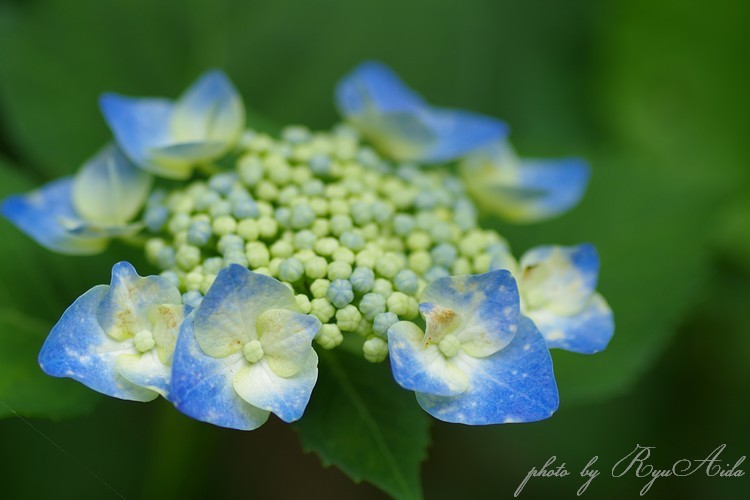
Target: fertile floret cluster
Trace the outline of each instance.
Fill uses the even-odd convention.
[[[144,219],[150,232],[157,234],[146,242],[147,257],[185,294],[185,301],[196,307],[222,269],[234,263],[281,281],[294,291],[301,312],[315,315],[324,325],[315,340],[325,349],[334,348],[353,333],[362,338],[364,356],[373,363],[387,357],[386,333],[389,326],[400,320],[415,320],[419,317],[418,299],[425,286],[437,278],[454,275],[479,274],[489,271],[493,260],[507,254],[507,245],[496,232],[478,228],[476,210],[458,178],[443,170],[421,170],[411,163],[393,165],[361,142],[356,131],[342,124],[330,132],[312,132],[300,126],[284,128],[280,140],[251,130],[245,134],[233,168],[190,183],[184,188],[169,192],[157,191],[148,202]]]

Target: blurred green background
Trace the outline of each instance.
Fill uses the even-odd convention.
[[[654,464],[666,468],[680,458],[702,458],[722,442],[728,444],[724,459],[733,462],[750,451],[750,320],[746,319],[750,300],[750,74],[750,3],[740,0],[707,2],[667,0],[592,1],[390,0],[356,1],[102,0],[1,0],[0,5],[0,197],[72,172],[110,136],[97,108],[97,96],[105,89],[133,95],[178,95],[203,69],[224,67],[239,88],[254,119],[326,128],[337,120],[331,94],[336,80],[363,59],[376,58],[389,64],[433,103],[470,109],[503,118],[513,126],[512,140],[523,154],[539,156],[584,155],[593,164],[593,178],[584,203],[560,219],[536,225],[512,227],[487,219],[509,237],[517,253],[537,244],[595,242],[603,259],[600,288],[615,310],[617,331],[608,351],[595,357],[553,353],[563,404],[553,419],[535,424],[474,428],[434,423],[428,461],[421,467],[426,498],[509,498],[529,469],[555,455],[574,473],[568,478],[531,480],[521,498],[572,498],[582,481],[576,472],[595,454],[603,471],[585,494],[592,498],[636,498],[644,479],[608,477],[608,468],[638,444],[656,446]],[[83,259],[57,256],[40,249],[4,220],[0,222],[0,390],[1,497],[6,498],[283,498],[383,498],[371,484],[356,485],[335,468],[324,468],[314,455],[302,453],[296,431],[275,421],[250,434],[228,431],[187,420],[163,402],[145,405],[100,398],[70,381],[44,378],[36,365],[36,355],[47,332],[68,304],[93,284],[106,282],[114,259],[140,257],[119,246],[102,257]],[[662,479],[647,493],[650,498],[743,498],[750,490],[750,478],[722,479],[696,476]]]

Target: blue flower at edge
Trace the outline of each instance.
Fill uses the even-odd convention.
[[[469,192],[482,208],[509,221],[519,223],[528,223],[541,221],[557,216],[569,210],[579,203],[584,194],[590,178],[590,167],[584,160],[577,158],[549,159],[533,159],[519,158],[506,141],[501,141],[470,156],[462,162],[460,172]]]
[[[220,426],[243,430],[251,430],[261,426],[272,412],[287,423],[300,419],[308,402],[318,374],[318,358],[311,344],[320,327],[320,321],[315,317],[299,313],[296,299],[290,289],[276,279],[252,272],[242,266],[232,264],[220,272],[199,306],[184,323],[176,346],[172,377],[173,400],[178,410],[193,418]]]
[[[518,281],[523,303],[523,313],[532,319],[544,336],[550,348],[558,348],[585,354],[598,353],[606,348],[614,333],[614,322],[612,310],[604,298],[596,292],[599,270],[599,258],[594,245],[582,244],[574,247],[552,246],[537,247],[526,252],[520,260]]]
[[[118,144],[134,163],[155,175],[173,179],[188,179],[196,165],[217,159],[230,151],[239,138],[245,126],[245,112],[242,98],[227,76],[222,71],[214,70],[203,74],[177,101],[161,98],[134,98],[111,93],[103,94],[100,99],[100,108]]]
[[[114,146],[110,144],[83,165],[75,176],[57,179],[28,194],[10,196],[3,200],[0,213],[39,244],[53,251],[66,254],[88,255],[102,252],[113,237],[126,237],[137,233],[141,228],[140,224],[130,222],[144,204],[152,185],[152,176],[136,167]]]
[[[530,320],[520,315],[518,289],[510,272],[503,270],[477,275],[438,278],[424,289],[420,310],[428,326],[425,333],[414,323],[401,321],[388,329],[389,351],[394,378],[402,387],[415,391],[418,403],[435,418],[445,421],[475,425],[532,421],[548,418],[558,407],[559,399],[549,351],[543,338]]]
[[[98,392],[121,399],[140,401],[151,401],[160,395],[169,398],[170,367],[177,336],[185,311],[178,289],[165,278],[158,276],[140,277],[128,262],[120,262],[113,267],[111,284],[95,286],[80,297],[66,310],[47,338],[39,354],[39,363],[44,372],[51,376],[72,378]]]
[[[336,89],[336,102],[340,112],[364,136],[386,154],[397,161],[418,161],[428,163],[439,163],[451,161],[480,147],[501,139],[507,135],[507,126],[501,121],[482,115],[465,111],[441,108],[430,106],[416,93],[402,82],[396,74],[386,66],[378,62],[371,61],[361,64],[339,82]]]

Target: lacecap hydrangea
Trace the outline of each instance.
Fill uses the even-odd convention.
[[[272,413],[288,423],[302,418],[318,377],[318,351],[340,348],[358,352],[370,363],[387,362],[397,382],[437,419],[473,425],[534,421],[549,417],[559,406],[550,350],[556,348],[591,354],[605,348],[613,333],[612,311],[596,289],[600,261],[593,246],[548,246],[530,249],[517,260],[503,236],[478,224],[480,211],[524,224],[556,216],[578,203],[588,182],[589,166],[580,159],[536,160],[521,158],[511,148],[505,123],[487,116],[430,105],[382,64],[368,61],[341,79],[334,94],[343,122],[326,131],[312,131],[302,126],[285,127],[278,138],[246,127],[244,102],[230,80],[220,71],[207,72],[177,100],[104,95],[99,104],[114,139],[71,177],[55,180],[33,192],[5,199],[1,214],[49,250],[69,254],[91,254],[103,251],[111,239],[124,238],[142,247],[154,274],[142,278],[128,262],[114,264],[110,285],[98,285],[82,295],[64,313],[47,338],[38,360],[48,375],[72,378],[105,395],[144,402],[162,396],[188,416],[220,426],[248,430],[261,426]]]

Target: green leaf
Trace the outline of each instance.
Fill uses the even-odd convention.
[[[418,405],[413,394],[397,387],[386,364],[374,365],[357,356],[343,352],[324,352],[320,353],[321,365],[320,375],[311,401],[302,420],[297,424],[304,450],[317,452],[324,464],[336,465],[356,481],[364,480],[369,481],[396,498],[421,498],[420,464],[426,457],[426,451],[429,441],[429,418]]]
[[[46,336],[50,329],[50,325],[12,310],[2,309],[0,313],[0,388],[0,418],[15,415],[58,418],[73,416],[90,411],[98,399],[97,395],[83,386],[71,380],[49,377],[42,372],[37,363],[38,353]]]

